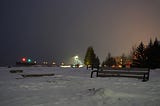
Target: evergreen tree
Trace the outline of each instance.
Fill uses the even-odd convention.
[[[145,53],[148,59],[147,63],[149,68],[151,68],[152,64],[152,60],[153,62],[152,57],[152,53],[153,49],[152,51],[153,47],[152,39],[150,39],[150,41],[145,51]]]
[[[102,64],[102,66],[113,67],[111,66],[116,65],[116,61],[112,56],[111,58],[111,53],[108,53],[108,57],[106,59]]]
[[[96,57],[96,56],[92,47],[91,46],[89,47],[88,48],[85,56],[84,63],[87,67],[87,70],[89,66],[91,66],[93,70],[93,68],[95,63]]]
[[[148,45],[149,48],[152,48],[153,47],[153,43],[151,38],[150,41]]]
[[[148,62],[147,57],[145,53],[145,48],[143,42],[141,42],[139,46],[137,48],[135,52],[133,58],[134,56],[133,61],[133,65],[132,63],[133,67],[138,67],[143,68],[148,67],[148,63],[147,65]]]
[[[148,66],[151,68],[156,68],[160,67],[160,44],[158,42],[157,37],[154,42],[153,44],[151,39],[146,49],[146,53],[148,58]]]
[[[98,57],[98,55],[95,59],[94,64],[94,68],[95,68],[99,69],[100,61]]]
[[[132,47],[132,48],[128,57],[131,62],[132,64],[133,62],[133,60],[137,57],[135,57],[137,46],[135,45],[133,46]]]
[[[156,37],[153,45],[154,48],[158,48],[159,45],[158,40]]]
[[[151,66],[151,68],[159,68],[160,66],[160,45],[157,38],[156,38],[154,42],[153,46],[150,51],[151,53],[151,58],[150,58],[152,63]]]
[[[141,43],[136,49],[133,53],[133,61],[132,65],[135,67],[144,67],[153,68],[151,69],[156,68],[160,68],[160,43],[156,37],[154,42],[153,43],[151,38],[150,41],[146,47],[147,48],[145,48],[143,43],[141,41]]]

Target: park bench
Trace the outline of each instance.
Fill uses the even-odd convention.
[[[93,78],[93,74],[96,73],[96,77],[122,77],[135,78],[142,79],[143,83],[144,82],[149,80],[150,69],[148,68],[133,68],[125,69],[127,68],[119,69],[111,69],[113,68],[106,69],[108,68],[104,69],[101,68],[101,69],[98,70],[98,69],[92,71],[91,74],[91,78]]]

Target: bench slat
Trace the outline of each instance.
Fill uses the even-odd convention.
[[[109,74],[111,75],[108,74],[106,75],[98,75],[98,77],[123,77],[132,78],[136,78],[143,79],[143,76],[142,75],[136,76],[138,75],[130,75],[126,74],[120,75]]]
[[[116,73],[114,74],[133,74],[142,75],[149,72],[145,71],[146,72],[142,71],[144,72],[138,71],[134,72],[136,71],[99,71],[98,73],[110,74],[108,73],[112,74]]]

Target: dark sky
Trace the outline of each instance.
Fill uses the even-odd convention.
[[[156,36],[160,40],[160,4],[159,0],[0,0],[0,48],[1,46],[0,55],[0,65],[9,64],[13,64],[17,61],[22,57],[29,57],[33,59],[33,60],[42,61],[46,60],[49,61],[53,60],[57,62],[64,62],[68,63],[71,57],[78,54],[83,61],[86,50],[88,46],[93,46],[96,54],[100,57],[102,62],[110,51],[113,56],[120,56],[123,52],[127,55],[133,46],[139,44],[141,40],[145,43],[147,43],[151,37],[153,40]]]

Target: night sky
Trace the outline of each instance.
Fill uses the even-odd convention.
[[[62,62],[69,63],[72,56],[79,55],[82,60],[89,45],[94,48],[95,52],[102,62],[106,57],[109,51],[112,56],[120,56],[124,53],[128,55],[133,45],[138,45],[142,40],[146,45],[150,38],[154,40],[156,36],[160,40],[160,0],[0,0],[0,61],[0,65],[13,64],[21,59],[21,57],[29,57],[34,60],[41,61],[51,61],[53,60],[59,63]]]

